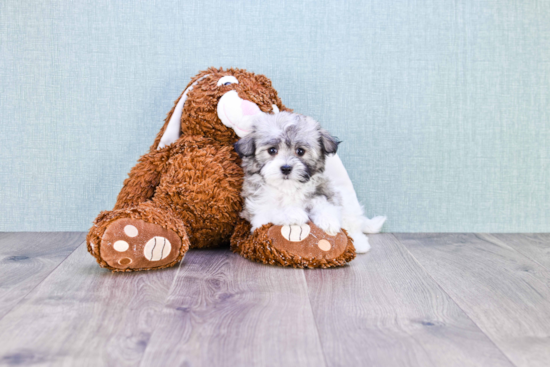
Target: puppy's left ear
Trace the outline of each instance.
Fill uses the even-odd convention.
[[[255,141],[252,134],[249,134],[234,144],[235,151],[236,151],[241,158],[246,157],[253,156],[255,152],[256,147],[255,146]]]
[[[335,137],[333,136],[327,131],[323,129],[320,129],[320,143],[322,148],[325,155],[333,154],[337,152],[338,146],[341,142]]]

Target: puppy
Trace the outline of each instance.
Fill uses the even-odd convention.
[[[310,117],[286,112],[261,116],[254,122],[253,131],[235,144],[235,149],[241,157],[245,176],[242,194],[245,201],[241,216],[251,223],[253,231],[265,224],[271,223],[275,225],[303,225],[310,220],[327,233],[334,236],[339,232],[342,226],[342,209],[340,195],[332,187],[330,181],[325,175],[325,160],[328,155],[336,153],[339,142]]]

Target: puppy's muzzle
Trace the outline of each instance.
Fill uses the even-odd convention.
[[[281,171],[284,175],[288,175],[290,174],[292,170],[292,166],[286,165],[284,165],[280,167]]]

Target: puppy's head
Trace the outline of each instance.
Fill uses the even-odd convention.
[[[310,117],[298,114],[286,112],[281,112],[276,114],[259,116],[254,122],[252,133],[240,140],[235,145],[236,152],[243,158],[243,168],[248,175],[259,174],[264,178],[267,183],[275,185],[294,185],[300,183],[306,183],[314,175],[324,171],[326,155],[336,153],[339,141],[322,128],[319,123]]]

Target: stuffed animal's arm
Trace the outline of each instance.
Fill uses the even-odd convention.
[[[137,164],[132,168],[118,196],[114,209],[120,209],[132,207],[144,202],[152,198],[156,188],[160,184],[161,173],[168,159],[170,154],[168,149],[163,149],[158,151],[154,151],[144,155],[139,159]]]
[[[381,229],[386,219],[386,216],[379,216],[369,219],[364,215],[363,208],[359,202],[351,180],[342,162],[336,153],[327,158],[325,172],[332,184],[335,190],[341,193],[343,210],[343,221],[348,223],[352,222],[358,224],[362,232],[367,233],[378,233]]]

